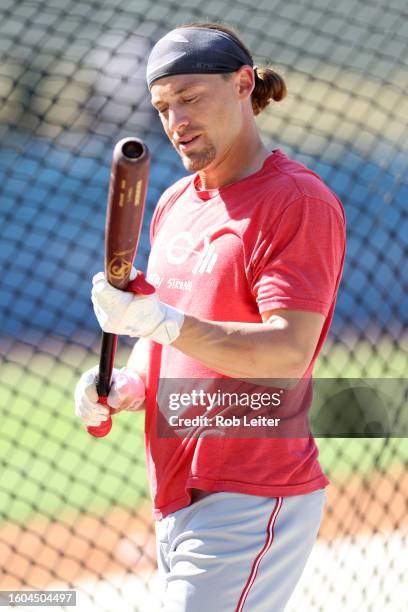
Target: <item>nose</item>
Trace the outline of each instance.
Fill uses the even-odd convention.
[[[184,109],[181,106],[169,108],[168,117],[168,126],[169,130],[173,132],[177,132],[186,128],[189,124],[189,120]]]

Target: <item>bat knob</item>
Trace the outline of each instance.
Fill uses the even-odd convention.
[[[148,282],[145,277],[143,272],[137,269],[137,274],[136,278],[129,282],[125,290],[136,294],[149,295],[155,293],[155,287]]]
[[[88,425],[87,430],[89,434],[95,437],[103,437],[107,435],[110,431],[112,427],[112,419],[110,416],[106,421],[102,422],[99,426],[89,426]]]

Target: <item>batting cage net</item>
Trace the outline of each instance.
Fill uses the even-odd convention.
[[[406,407],[407,341],[407,199],[407,60],[408,24],[405,0],[207,0],[133,0],[2,0],[0,9],[1,251],[1,424],[0,553],[2,590],[76,589],[78,610],[155,610],[157,585],[153,525],[144,465],[143,414],[118,414],[109,437],[97,440],[89,437],[73,410],[73,390],[81,373],[98,362],[100,335],[90,301],[90,277],[103,267],[105,211],[113,143],[130,134],[145,139],[153,157],[144,227],[136,264],[145,270],[149,247],[148,230],[151,214],[160,193],[186,171],[164,136],[159,119],[150,104],[145,83],[146,56],[159,37],[176,25],[197,21],[222,21],[238,29],[259,65],[272,65],[284,75],[290,93],[282,103],[270,105],[257,119],[265,143],[310,166],[340,196],[346,211],[348,236],[346,265],[331,332],[315,371],[315,377],[352,380],[363,386],[374,380],[394,381],[393,393],[383,392],[382,417],[398,395],[401,419]],[[407,535],[408,445],[398,427],[372,435],[350,435],[346,432],[318,437],[321,462],[331,481],[325,515],[317,544],[287,610],[405,610],[407,594],[404,588]],[[132,344],[122,338],[116,362],[124,366]]]

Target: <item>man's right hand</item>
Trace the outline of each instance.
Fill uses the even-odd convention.
[[[142,378],[135,373],[131,372],[125,368],[119,370],[114,368],[112,375],[112,382],[110,391],[108,397],[108,404],[111,409],[110,412],[108,407],[98,403],[98,395],[96,389],[96,381],[98,373],[98,365],[83,373],[76,386],[74,395],[75,401],[75,414],[83,421],[86,426],[97,426],[108,419],[109,414],[114,414],[123,410],[134,411],[140,409],[145,399],[145,386]]]

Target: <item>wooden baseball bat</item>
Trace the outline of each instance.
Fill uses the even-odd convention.
[[[141,232],[148,182],[150,162],[150,154],[145,143],[137,138],[130,137],[120,140],[114,147],[106,216],[105,237],[105,274],[109,283],[118,289],[131,291],[135,293],[149,294],[154,292],[154,288],[144,279],[143,273],[139,271],[136,278],[129,283],[129,279]],[[108,406],[107,397],[109,393],[117,343],[117,336],[103,331],[97,382],[98,402]],[[112,419],[110,415],[108,420],[97,426],[87,426],[87,432],[96,437],[102,437],[108,434],[112,426]]]

